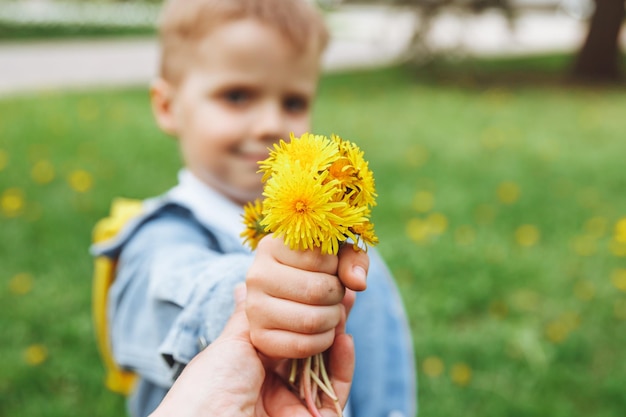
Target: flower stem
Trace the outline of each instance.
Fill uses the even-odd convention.
[[[311,377],[311,357],[308,357],[305,361],[303,372],[303,376],[302,381],[304,388],[305,402],[309,411],[313,417],[322,417],[313,400],[312,394]]]

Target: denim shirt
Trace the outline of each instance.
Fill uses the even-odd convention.
[[[233,291],[237,284],[243,281],[254,256],[228,228],[227,221],[219,222],[197,209],[198,194],[182,189],[180,185],[162,196],[144,201],[144,213],[132,221],[113,240],[92,246],[93,255],[106,255],[118,259],[117,275],[109,294],[108,314],[113,354],[118,365],[138,373],[139,381],[128,402],[129,413],[134,417],[145,417],[155,409],[184,366],[206,345],[219,336],[234,307]],[[376,251],[370,249],[370,265],[366,291],[359,293],[347,323],[347,332],[354,336],[356,365],[347,413],[353,417],[413,417],[416,413],[416,379],[411,336],[400,297],[389,271]]]

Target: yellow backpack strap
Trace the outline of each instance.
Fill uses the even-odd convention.
[[[110,390],[127,396],[133,389],[137,376],[132,372],[120,368],[113,359],[107,317],[107,302],[109,290],[115,278],[117,260],[100,254],[95,259],[92,295],[92,310],[98,347],[102,358],[106,373],[105,385]],[[100,243],[115,237],[127,222],[141,213],[142,209],[142,201],[118,198],[113,201],[109,217],[100,220],[95,226],[93,232],[93,243]]]

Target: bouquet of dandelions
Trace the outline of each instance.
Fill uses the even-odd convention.
[[[264,184],[263,200],[257,200],[246,205],[243,217],[246,228],[241,235],[251,248],[255,249],[260,239],[270,233],[282,238],[291,249],[303,250],[319,248],[323,254],[337,254],[341,245],[350,241],[357,250],[379,243],[370,220],[371,207],[375,205],[375,191],[373,175],[363,157],[363,152],[354,144],[335,135],[329,137],[306,133],[297,139],[292,133],[289,144],[282,140],[271,149],[268,159],[259,162]],[[334,401],[338,415],[342,417],[342,411],[327,373],[323,353],[308,358],[292,360],[290,382],[313,416],[319,416],[320,397],[325,394]]]

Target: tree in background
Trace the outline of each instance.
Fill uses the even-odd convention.
[[[621,52],[619,41],[620,30],[625,16],[625,7],[624,0],[595,0],[595,9],[590,19],[588,33],[585,41],[577,56],[573,70],[574,77],[584,79],[606,81],[621,79],[622,75],[620,66]]]
[[[624,0],[579,0],[580,2],[593,1],[595,6],[588,23],[588,33],[585,41],[576,54],[571,73],[575,78],[594,81],[613,81],[622,79],[621,58],[621,51],[619,39],[622,22],[626,16]],[[428,34],[431,29],[434,18],[443,13],[452,10],[470,14],[483,12],[487,10],[496,10],[500,12],[513,24],[516,14],[520,13],[523,6],[513,0],[343,0],[343,3],[373,3],[394,6],[402,6],[415,13],[417,24],[407,51],[407,61],[418,64],[422,64],[434,58],[437,54],[428,43]]]

